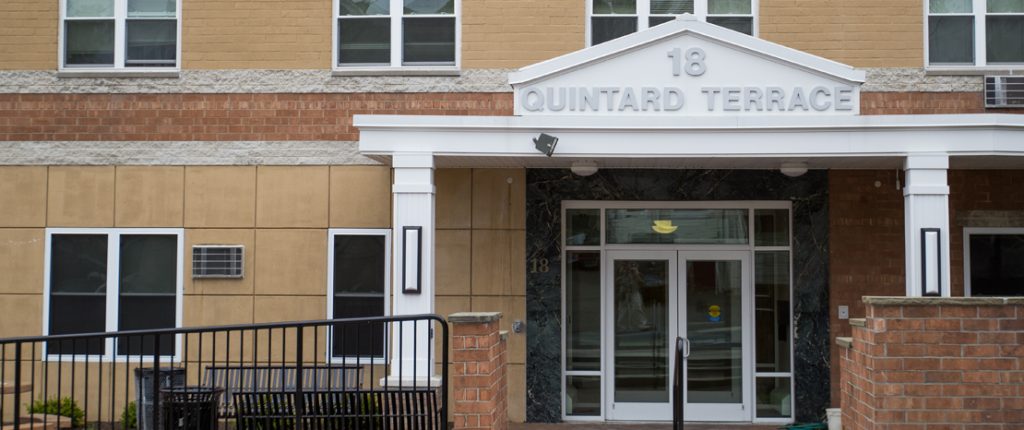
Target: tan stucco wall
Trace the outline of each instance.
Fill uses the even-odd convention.
[[[327,228],[390,228],[392,170],[387,166],[82,166],[22,167],[0,166],[0,337],[42,334],[45,227],[148,227],[185,228],[183,319],[185,326],[200,326],[326,318]],[[525,169],[438,170],[437,175],[437,314],[445,315],[461,311],[503,311],[502,328],[508,330],[514,320],[525,320]],[[235,280],[190,278],[192,244],[244,244],[246,251],[244,278]],[[509,385],[510,415],[515,422],[525,419],[525,334],[509,335]]]

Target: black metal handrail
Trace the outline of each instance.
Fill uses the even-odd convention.
[[[73,403],[80,411],[73,424],[95,424],[99,427],[156,429],[161,411],[158,407],[168,393],[189,392],[186,388],[210,388],[221,404],[216,405],[214,427],[228,428],[231,391],[252,393],[287,393],[294,403],[288,418],[296,430],[324,426],[303,415],[312,410],[323,411],[324,405],[305,405],[306,393],[335,392],[351,398],[382,399],[386,393],[414,390],[431,391],[429,398],[439,403],[428,408],[437,416],[429,427],[440,428],[446,425],[448,414],[448,324],[440,315],[415,315],[250,324],[21,337],[0,339],[0,381],[4,382],[4,393],[0,399],[0,423],[6,418],[17,428],[44,428],[55,410],[42,408],[41,418],[24,415],[30,402],[60,401],[62,415]],[[419,366],[391,368],[391,352],[412,352],[412,356],[433,358],[435,350],[440,350],[440,384],[435,388],[429,383],[436,370],[421,371]],[[423,413],[406,407],[396,412],[376,403],[369,411],[379,414],[398,413],[407,414],[390,418],[402,428],[427,428],[420,423]],[[140,391],[146,377],[151,378],[148,404],[135,404],[138,417],[149,404],[153,410],[132,425],[128,416],[133,391],[136,399],[146,402]],[[361,405],[359,413],[364,417],[367,411]],[[138,390],[133,390],[132,371]],[[440,339],[434,336],[439,325]]]
[[[673,430],[684,430],[684,394],[683,389],[684,383],[683,379],[685,354],[685,340],[681,337],[677,337],[675,344],[674,366],[673,391]]]

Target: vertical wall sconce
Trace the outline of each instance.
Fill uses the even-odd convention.
[[[940,229],[936,228],[921,228],[921,249],[922,263],[921,268],[922,272],[922,296],[941,296],[941,266],[940,243]]]
[[[419,294],[421,291],[422,237],[422,227],[418,226],[405,226],[403,229],[403,293],[408,294]]]

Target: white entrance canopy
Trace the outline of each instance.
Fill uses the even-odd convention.
[[[513,117],[453,116],[354,116],[354,125],[360,129],[360,152],[394,166],[393,249],[414,251],[396,252],[394,279],[417,279],[416,294],[394,291],[395,314],[433,313],[434,187],[432,170],[438,167],[487,167],[566,168],[579,161],[592,161],[602,168],[778,169],[782,163],[805,163],[808,168],[901,168],[906,171],[905,202],[906,295],[949,295],[949,213],[947,171],[952,168],[1024,168],[1024,114],[860,116],[860,89],[865,73],[851,67],[683,16],[684,18],[522,69],[510,75],[515,105]],[[427,374],[432,368],[430,358],[396,355],[392,372]],[[406,231],[421,231],[414,246],[405,247]],[[533,139],[557,143],[551,151],[540,152]],[[419,277],[403,277],[408,270],[418,270]],[[395,342],[415,342],[415,333]],[[405,258],[417,258],[417,264],[405,265]]]

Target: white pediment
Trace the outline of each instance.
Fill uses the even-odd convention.
[[[860,86],[865,80],[865,73],[852,67],[700,21],[689,14],[677,20],[511,72],[509,79],[515,94],[515,113],[522,116],[595,115],[635,116],[855,115],[859,114]]]

